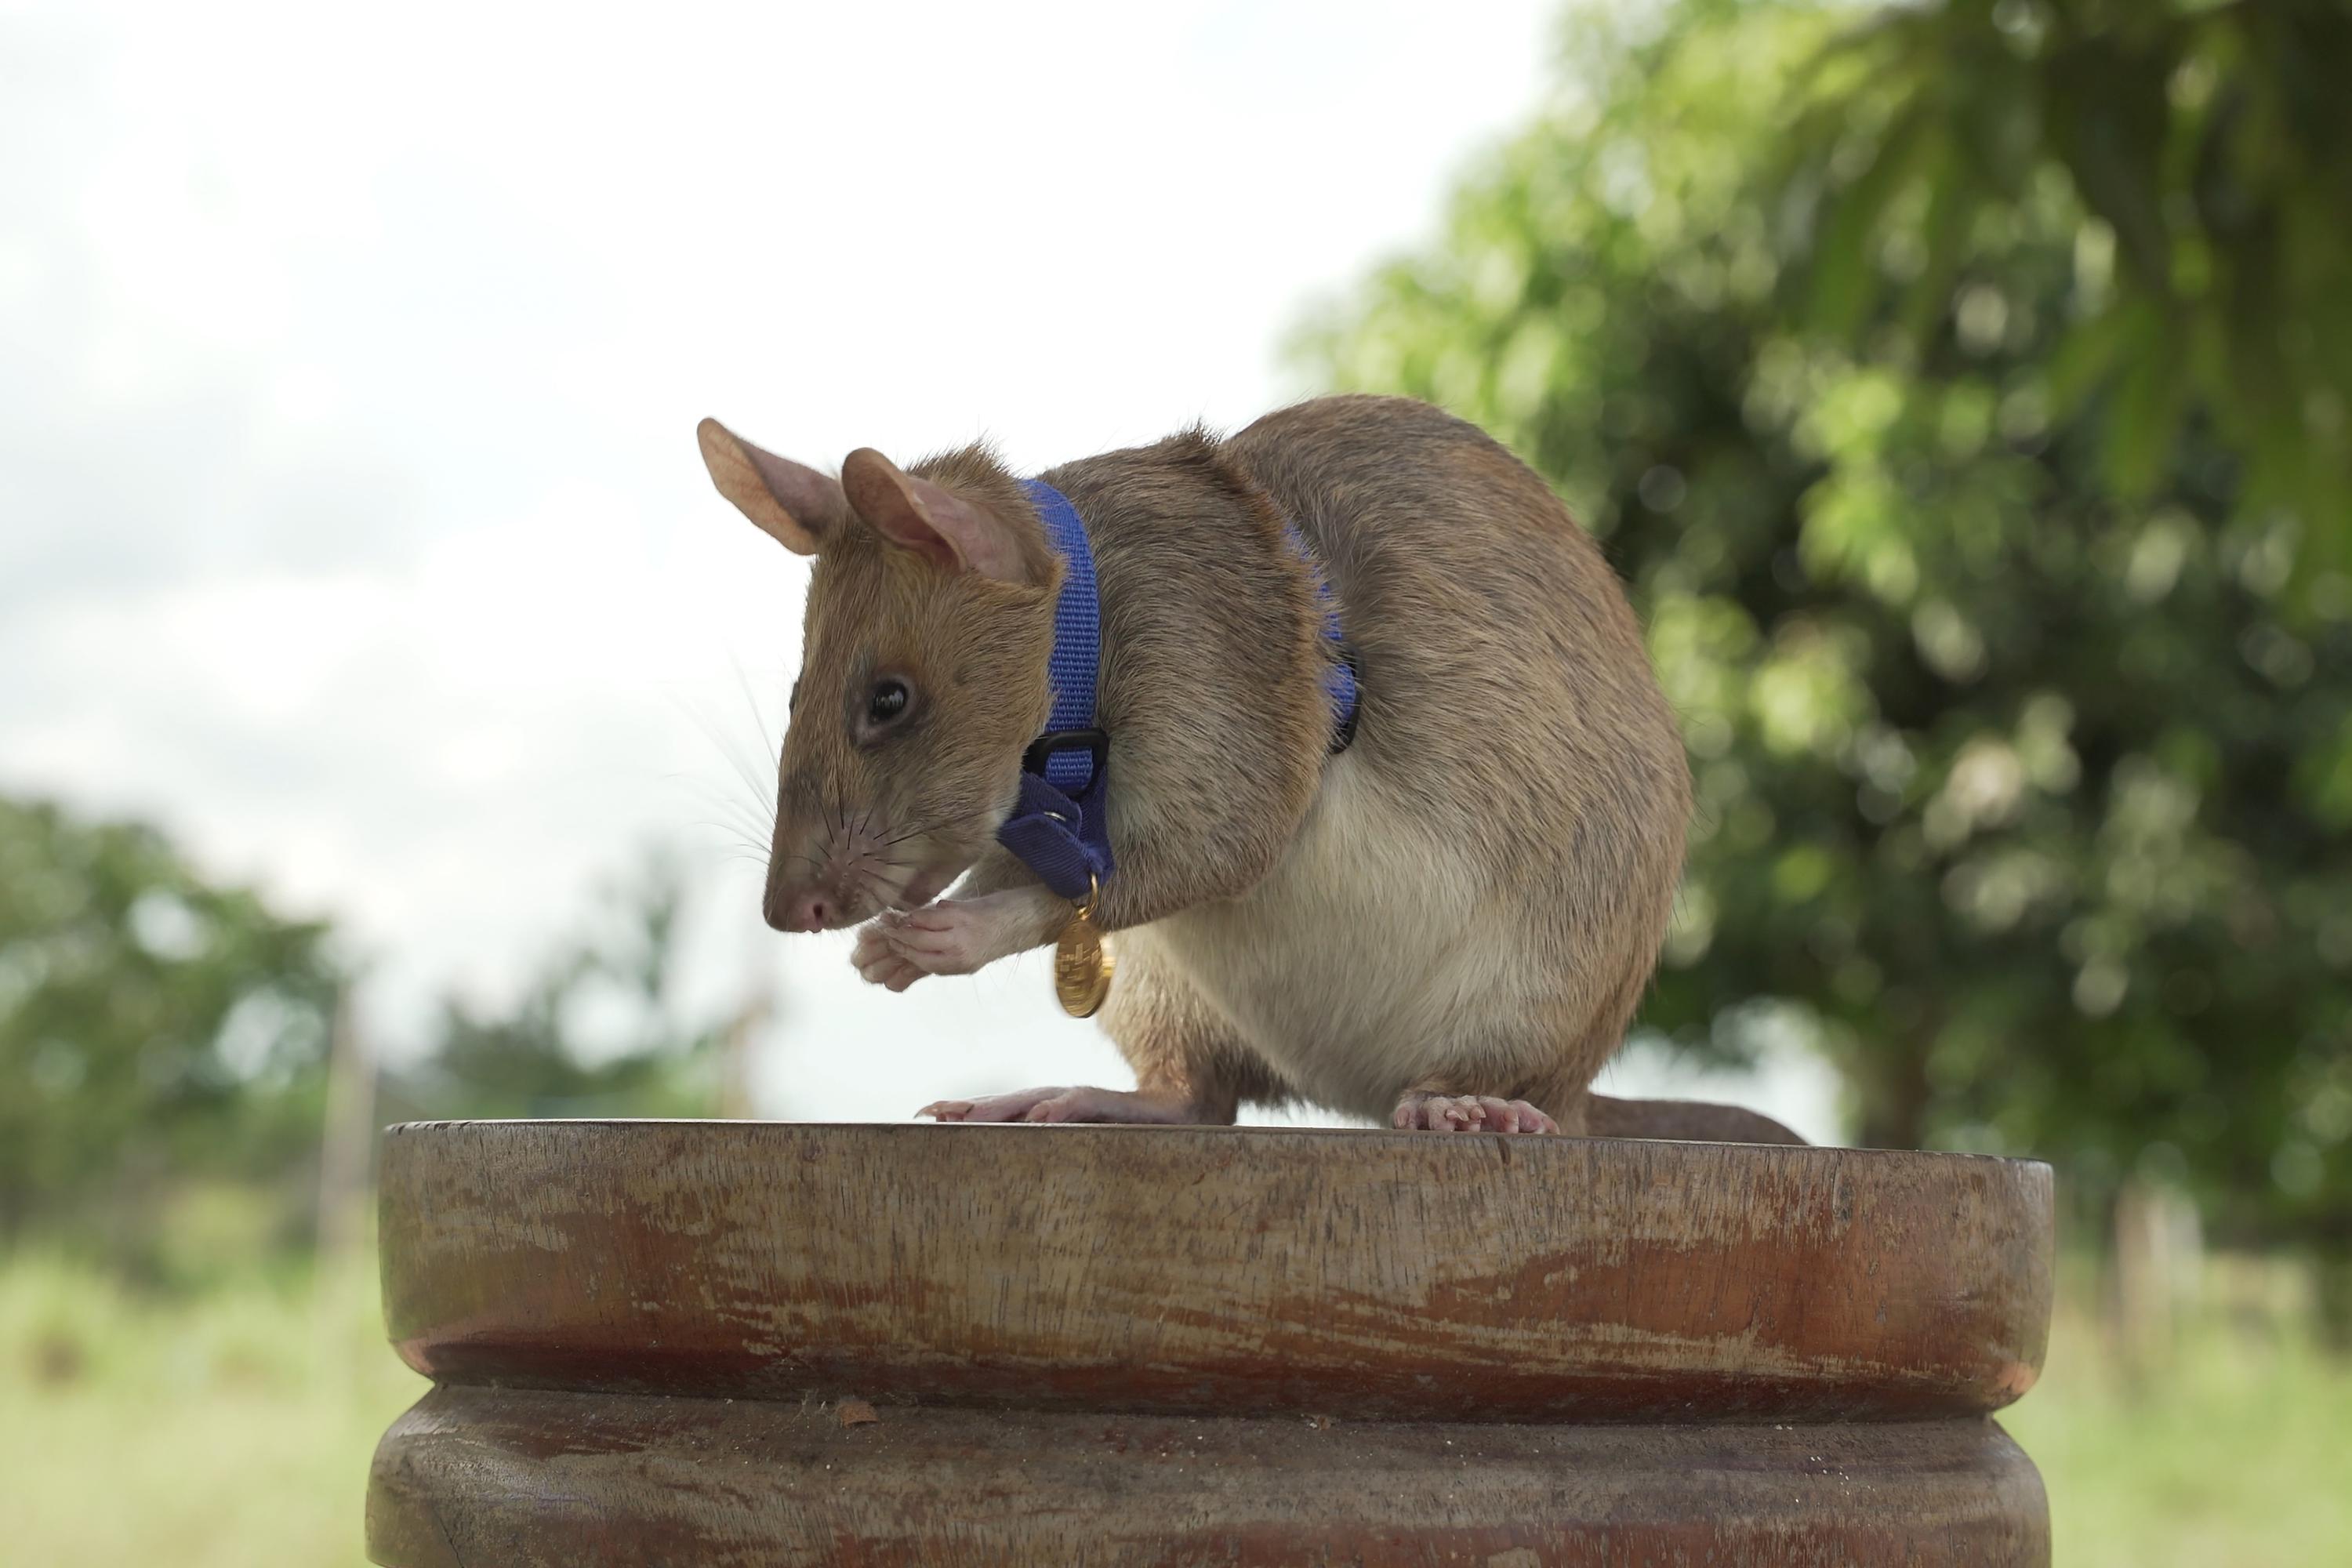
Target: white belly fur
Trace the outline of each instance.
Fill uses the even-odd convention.
[[[1320,795],[1282,861],[1244,898],[1192,909],[1118,937],[1121,947],[1154,943],[1234,1026],[1246,1042],[1306,1098],[1331,1108],[1384,1121],[1402,1090],[1426,1075],[1476,1058],[1514,1061],[1527,1055],[1538,999],[1528,994],[1527,926],[1461,849],[1439,838],[1379,790],[1376,775],[1342,754],[1328,769]]]

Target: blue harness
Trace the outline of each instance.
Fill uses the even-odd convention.
[[[1051,486],[1032,479],[1025,486],[1066,569],[1055,608],[1055,643],[1048,663],[1053,696],[1048,726],[1025,752],[1019,795],[1012,816],[998,829],[998,840],[1056,894],[1074,900],[1085,899],[1097,882],[1108,879],[1115,864],[1107,830],[1108,735],[1097,725],[1097,689],[1100,652],[1099,601],[1092,552],[1083,523],[1069,500]],[[1326,682],[1333,710],[1332,752],[1343,751],[1355,738],[1359,700],[1357,672],[1328,580],[1294,524],[1286,535],[1313,574],[1325,608],[1324,632],[1336,654]]]

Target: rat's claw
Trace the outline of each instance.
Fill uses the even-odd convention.
[[[1555,1134],[1559,1131],[1554,1118],[1525,1100],[1473,1095],[1451,1096],[1415,1090],[1402,1098],[1392,1116],[1391,1125],[1401,1130],[1425,1130],[1436,1131],[1486,1131],[1524,1134]]]
[[[898,949],[884,924],[878,921],[862,929],[852,954],[852,964],[865,980],[900,993],[926,973]]]

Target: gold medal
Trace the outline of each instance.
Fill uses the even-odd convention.
[[[1076,905],[1073,917],[1059,934],[1055,955],[1055,982],[1058,1000],[1067,1014],[1078,1017],[1091,1016],[1100,1007],[1109,989],[1115,959],[1107,950],[1093,918],[1099,900],[1099,884],[1091,878],[1089,895]]]

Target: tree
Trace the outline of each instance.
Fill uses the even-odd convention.
[[[608,890],[605,930],[573,938],[551,953],[509,1008],[488,1012],[455,995],[445,998],[437,1039],[420,1066],[397,1077],[388,1097],[396,1117],[679,1116],[709,1114],[715,1100],[723,1024],[684,1018],[676,993],[677,945],[687,898],[679,868],[667,854],[652,850],[630,878]]]
[[[139,824],[84,822],[52,804],[0,798],[0,1242],[14,1241],[35,1225],[92,1224],[108,1251],[136,1254],[154,1219],[153,1202],[166,1179],[206,1175],[252,1180],[274,1177],[307,1158],[315,1140],[330,1014],[343,977],[326,922],[285,918],[252,890],[207,881],[157,831]]]
[[[2352,584],[2285,498],[2316,493],[2266,456],[2305,438],[2310,405],[2219,407],[2249,327],[2219,304],[2174,302],[2181,347],[2137,313],[2154,282],[2118,283],[2070,158],[2143,159],[2147,97],[2166,98],[2182,56],[2097,31],[2114,69],[2155,77],[2105,85],[2055,116],[2003,118],[2014,58],[1966,49],[1864,79],[1852,66],[1989,12],[1973,4],[1884,13],[1692,0],[1627,21],[1574,16],[1557,101],[1464,184],[1435,247],[1382,268],[1304,339],[1305,358],[1339,386],[1425,395],[1486,426],[1550,477],[1629,579],[1692,752],[1701,800],[1681,912],[1645,1022],[1694,1049],[1739,1054],[1769,1020],[1794,1020],[1845,1072],[1865,1142],[2048,1153],[2090,1194],[2146,1165],[2189,1180],[2230,1224],[2352,1238]],[[1957,158],[1950,118],[1975,104],[2000,183],[1941,197],[1927,144]],[[2263,185],[2294,233],[2341,233],[2343,191],[2294,175]],[[2060,60],[2097,7],[2033,5]],[[2187,355],[2156,396],[2143,356]],[[1860,153],[1822,133],[1848,113]],[[2340,81],[2352,50],[2305,67]]]
[[[1854,342],[1871,325],[1893,325],[1923,346],[1933,341],[1948,291],[1990,230],[2019,226],[2052,184],[2074,198],[2076,282],[2050,336],[2050,391],[2062,418],[2096,393],[2107,395],[2097,431],[2105,483],[2121,496],[2148,500],[2168,482],[2175,439],[2210,422],[2231,457],[2240,511],[2281,514],[2311,536],[2298,558],[2316,570],[2352,565],[2352,115],[2344,105],[2341,71],[2352,57],[2352,7],[2329,0],[1948,0],[1885,10],[1843,36],[1816,61],[1816,89],[1798,122],[1784,194],[1814,210],[1801,223],[1813,321]]]

